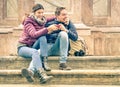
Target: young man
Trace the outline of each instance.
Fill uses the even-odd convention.
[[[70,70],[71,68],[67,66],[66,62],[67,60],[68,51],[69,47],[69,39],[74,40],[72,41],[76,41],[78,39],[78,35],[76,31],[76,29],[72,22],[70,21],[68,17],[68,13],[65,7],[57,7],[55,13],[56,18],[53,20],[46,23],[46,27],[47,27],[53,24],[57,24],[56,25],[58,28],[58,30],[53,31],[49,34],[45,37],[47,37],[48,49],[48,57],[49,55],[54,56],[58,56],[58,55],[60,56],[60,60],[59,63],[60,61],[59,68],[61,70]]]

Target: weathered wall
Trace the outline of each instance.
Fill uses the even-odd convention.
[[[116,25],[120,26],[120,0],[111,0],[111,11],[110,20],[108,20],[108,23],[111,25]]]
[[[100,14],[94,11],[93,7],[96,6],[94,2],[95,0],[62,0],[62,2],[58,0],[59,1],[50,0],[18,0],[18,10],[15,12],[18,12],[18,18],[9,18],[5,15],[7,14],[6,8],[6,4],[7,0],[0,0],[0,25],[4,26],[4,30],[0,28],[0,55],[16,55],[16,47],[19,35],[20,35],[21,31],[21,29],[16,29],[12,30],[11,28],[7,28],[5,27],[9,25],[16,26],[21,23],[21,19],[24,14],[24,13],[28,13],[31,12],[31,8],[35,2],[40,1],[43,5],[46,4],[45,7],[45,16],[49,16],[54,15],[54,13],[53,8],[55,11],[55,7],[62,4],[68,8],[68,10],[71,20],[75,23],[80,24],[84,23],[84,24],[89,26],[90,28],[77,27],[78,29],[79,36],[80,36],[84,37],[87,43],[90,55],[120,55],[120,26],[119,28],[120,24],[120,0],[104,0],[109,2],[108,3],[106,6],[107,10],[105,14],[108,14],[105,16]],[[100,3],[101,11],[102,12],[104,12],[102,9],[104,9]],[[100,16],[93,15],[96,14]],[[100,1],[102,0],[98,0],[96,1]],[[54,1],[54,3],[50,3],[53,2]],[[9,29],[8,31],[6,30]],[[64,2],[66,3],[63,3]]]
[[[90,27],[77,26],[77,31],[79,35],[79,36],[84,38],[86,42],[88,47],[89,55],[102,55],[106,56],[110,55],[113,56],[113,55],[115,56],[120,55],[120,28],[118,27]],[[22,29],[16,28],[14,28],[12,32],[10,31],[5,31],[0,32],[0,41],[1,39],[0,44],[0,54],[1,56],[5,55],[3,56],[12,55],[17,55],[17,45],[18,39],[21,34]]]

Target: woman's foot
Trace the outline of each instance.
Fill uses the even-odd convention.
[[[33,75],[32,71],[31,71],[27,69],[22,69],[21,74],[22,72],[22,76],[26,78],[28,82],[32,83],[33,81],[34,83]]]

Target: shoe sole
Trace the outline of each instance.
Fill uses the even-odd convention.
[[[50,81],[53,77],[52,75],[51,77],[46,80],[46,79],[42,81],[39,82],[42,84],[44,84]]]
[[[61,68],[60,66],[59,70],[71,70],[71,68]]]
[[[48,69],[44,68],[45,71],[51,71],[51,69]]]
[[[30,81],[30,83],[34,82],[33,78],[29,75],[29,71],[26,69],[22,69],[22,76],[26,78],[29,83]]]

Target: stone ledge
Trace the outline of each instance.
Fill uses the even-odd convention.
[[[56,85],[48,85],[47,83],[47,85],[33,84],[0,84],[0,87],[120,87],[120,86],[114,85],[66,85],[62,84]]]
[[[106,33],[120,33],[120,27],[93,27],[92,29],[91,27],[91,31],[100,31]]]
[[[90,69],[88,70],[92,69],[99,70],[105,70],[107,69],[114,70],[112,69],[116,70],[120,69],[120,56],[85,56],[81,57],[69,56],[68,59],[67,66],[68,64],[71,68],[72,66],[72,69],[79,69],[77,70],[81,69],[79,70]],[[0,70],[10,69],[11,70],[18,69],[22,69],[24,67],[28,67],[31,60],[31,58],[26,59],[21,57],[15,56],[0,56]],[[51,69],[55,69],[55,70],[59,68],[58,65],[59,67],[59,57],[57,56],[52,56],[48,58],[48,63],[51,68]]]
[[[91,32],[90,27],[86,26],[87,25],[80,23],[82,24],[73,24],[75,25],[77,30],[80,36],[81,35],[91,35]],[[24,26],[20,25],[17,27],[13,27],[13,28],[12,32],[16,31],[20,31],[18,32],[22,31],[23,27]],[[18,34],[18,36],[19,36],[19,35]]]
[[[98,60],[107,60],[116,59],[120,59],[120,56],[68,56],[68,59],[71,60],[93,60],[91,59]],[[2,61],[7,60],[31,60],[29,59],[25,59],[21,57],[17,56],[0,56],[0,61],[4,60]],[[59,56],[49,56],[49,58],[47,59],[52,60],[58,60],[59,58]]]
[[[89,76],[94,76],[92,77],[97,76],[101,76],[104,75],[102,76],[111,75],[109,76],[113,75],[116,76],[120,76],[120,70],[71,70],[69,71],[65,70],[67,71],[59,70],[53,70],[50,72],[48,72],[48,74],[59,75],[57,74],[64,75],[76,75]]]
[[[14,31],[11,29],[0,29],[0,34],[5,34],[12,33]]]
[[[4,34],[13,32],[13,28],[9,26],[0,26],[0,34]]]
[[[46,73],[49,75],[59,76],[63,75],[62,76],[77,75],[81,75],[82,77],[86,76],[87,77],[91,76],[95,77],[104,76],[108,77],[108,76],[112,77],[113,76],[118,76],[116,77],[120,76],[120,70],[69,70],[71,71],[63,70],[50,70],[52,71]],[[21,75],[21,70],[0,70],[0,76],[9,75]]]

